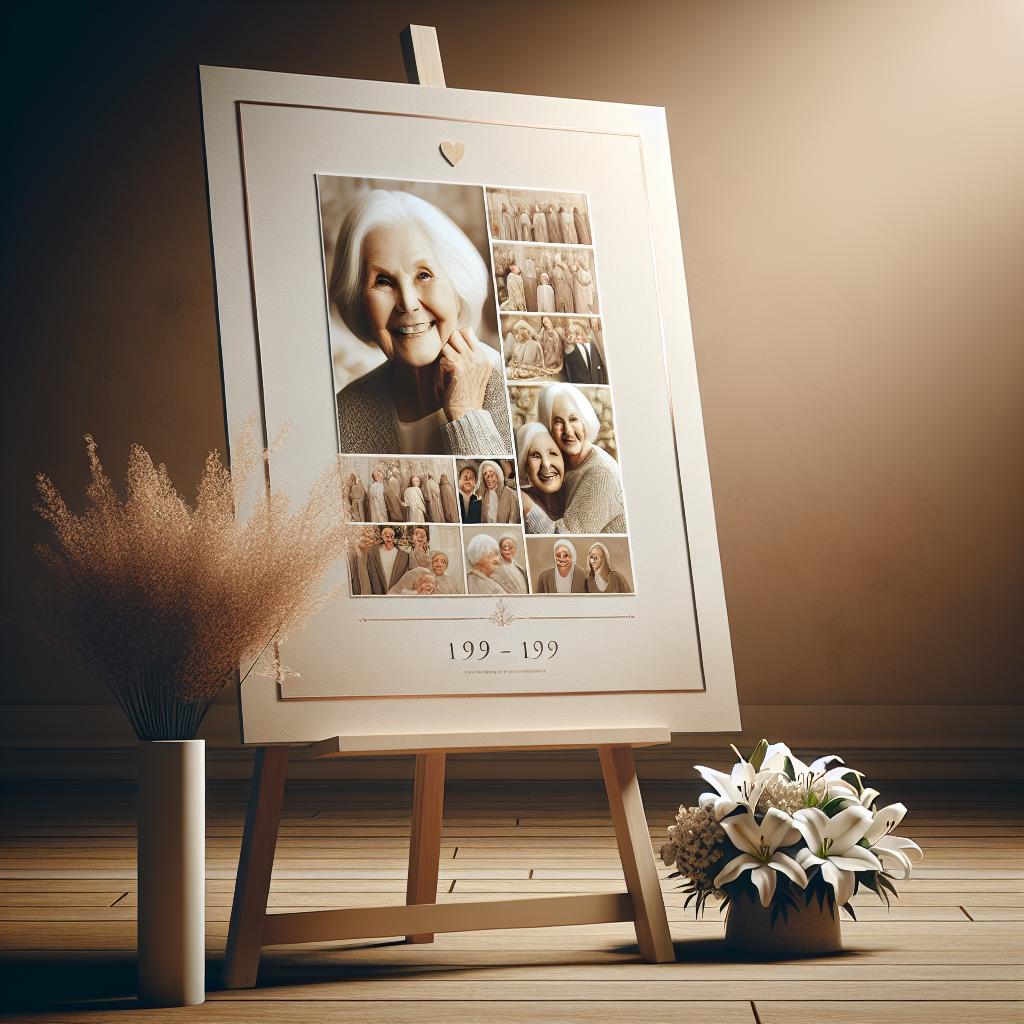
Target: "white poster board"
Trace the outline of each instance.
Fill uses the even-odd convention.
[[[351,507],[362,546],[334,575],[349,591],[319,614],[282,654],[299,676],[281,683],[251,674],[240,691],[244,743],[311,742],[334,736],[659,727],[680,731],[737,730],[739,717],[664,112],[656,108],[203,67],[201,86],[228,435],[232,440],[253,411],[270,438],[290,421],[288,443],[271,458],[271,484],[299,499],[339,450],[360,485]],[[399,295],[387,326],[401,346],[421,328],[413,323],[400,253],[393,280],[374,269],[373,294],[346,317],[331,291],[335,265],[348,252],[338,236],[371,194],[440,211],[477,250],[488,281],[474,336],[496,367],[483,409],[486,429],[463,446],[462,433],[439,427],[442,448],[401,427],[387,435],[382,412],[361,435],[355,428],[369,395],[394,395],[395,421],[405,423],[397,375],[386,393],[367,384],[393,368],[358,331],[373,319],[377,292]],[[456,494],[462,515],[446,518],[436,498],[416,513],[415,480],[430,499],[426,476],[458,478],[469,464],[481,505]],[[577,440],[620,489],[599,515],[573,459]],[[491,572],[490,545],[471,542],[478,533],[514,539],[519,589]],[[402,511],[373,514],[369,492],[375,470],[395,480]],[[557,435],[566,446],[551,496],[544,491],[539,449]],[[441,575],[419,588],[415,541],[445,552]],[[577,438],[566,424],[585,404],[593,413]],[[504,487],[484,486],[486,462],[499,471]],[[429,273],[411,265],[408,280],[425,288]],[[366,239],[353,258],[369,274]],[[422,328],[442,332],[443,311]],[[464,286],[453,287],[462,318]],[[457,422],[481,424],[479,411]]]

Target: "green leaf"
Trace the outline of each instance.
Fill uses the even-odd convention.
[[[852,805],[853,801],[843,797],[835,797],[822,804],[820,808],[827,816],[833,817],[847,806]]]
[[[796,770],[790,757],[786,756],[784,759],[784,772],[792,782],[796,780]]]
[[[759,771],[762,765],[768,748],[768,744],[766,739],[762,739],[757,745],[749,758],[749,762],[755,771]]]
[[[856,916],[852,906],[849,902],[843,905],[842,909],[849,913],[852,919],[856,922]]]
[[[848,772],[843,775],[842,779],[855,786],[856,789],[859,795],[863,792],[864,788],[859,774],[855,772]]]

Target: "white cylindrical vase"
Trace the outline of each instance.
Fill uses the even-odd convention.
[[[205,740],[141,741],[139,745],[138,826],[138,974],[139,1000],[143,1005],[165,1007],[198,1005],[205,1001]]]

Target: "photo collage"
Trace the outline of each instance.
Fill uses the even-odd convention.
[[[630,594],[634,587],[610,373],[601,321],[595,249],[587,194],[318,175],[329,323],[343,478],[350,518],[349,579],[352,596]]]

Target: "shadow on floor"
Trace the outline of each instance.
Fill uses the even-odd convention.
[[[137,996],[137,967],[134,960],[116,963],[77,961],[72,963],[49,960],[38,963],[23,962],[0,965],[0,1013],[128,1010],[141,1008]],[[222,962],[207,963],[206,990],[219,986]]]
[[[138,1009],[136,962],[62,963],[53,961],[42,963],[19,963],[0,966],[0,1013],[90,1010],[94,1011]],[[428,975],[435,972],[487,972],[493,965],[485,963],[446,964],[345,962],[345,953],[375,946],[403,946],[400,941],[331,950],[296,951],[288,956],[265,956],[260,968],[257,988],[286,988],[290,986],[386,977]],[[721,939],[697,939],[674,943],[677,962],[717,964],[781,962],[778,957],[728,951]],[[604,950],[591,959],[581,950],[566,954],[566,961],[576,965],[591,963],[615,968],[608,958],[623,962],[639,960],[639,949],[634,943]],[[211,960],[207,962],[206,991],[222,990],[222,960]],[[787,961],[806,959],[852,960],[864,955],[857,951],[840,951],[835,953],[785,957]],[[535,966],[526,954],[519,967]],[[505,971],[518,965],[506,961],[501,965]],[[551,958],[545,957],[543,963],[552,964]]]

